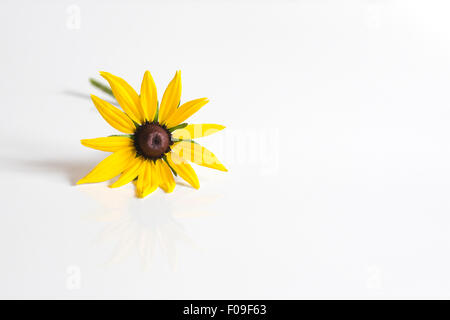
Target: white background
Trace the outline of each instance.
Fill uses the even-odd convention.
[[[0,7],[1,64],[0,191],[0,298],[274,298],[450,298],[450,22],[448,1],[327,1],[323,0],[295,1],[29,1],[2,1]],[[221,123],[228,129],[199,141],[217,155],[229,169],[228,174],[196,166],[202,188],[197,191],[180,182],[172,195],[159,190],[144,200],[135,198],[133,184],[113,190],[106,183],[78,186],[73,184],[108,154],[83,147],[78,140],[116,133],[97,113],[88,95],[101,94],[86,81],[102,70],[121,76],[137,89],[146,69],[153,73],[160,96],[177,69],[182,69],[183,101],[206,96],[212,101],[193,117],[191,123]]]

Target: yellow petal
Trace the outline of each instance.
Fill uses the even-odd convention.
[[[93,95],[91,95],[92,100],[94,103],[97,109],[101,115],[111,126],[120,131],[124,133],[133,133],[135,129],[133,122],[120,110],[109,103]]]
[[[149,161],[143,161],[138,173],[138,178],[136,184],[136,192],[138,197],[142,198],[143,191],[145,182],[150,178],[151,168],[150,170],[150,165]]]
[[[141,85],[140,100],[145,120],[152,122],[154,119],[156,113],[158,100],[157,99],[157,91],[156,86],[152,77],[149,71],[146,71]]]
[[[174,190],[176,184],[171,171],[168,165],[163,161],[159,160],[160,174],[160,186],[165,192],[170,193]]]
[[[170,128],[177,125],[181,123],[187,119],[196,112],[202,107],[210,101],[206,98],[202,98],[194,100],[185,103],[182,105],[177,109],[175,111],[172,115],[170,115],[166,122],[166,126]]]
[[[186,160],[188,160],[202,166],[215,169],[222,171],[228,171],[220,162],[214,154],[210,151],[204,147],[196,143],[183,141],[175,144],[172,148],[172,152],[177,154],[180,157]]]
[[[190,124],[184,128],[175,130],[172,134],[172,138],[183,139],[193,139],[207,136],[217,132],[224,129],[225,127],[221,125],[215,124]]]
[[[163,96],[160,107],[159,116],[159,122],[164,124],[167,119],[176,111],[178,106],[180,102],[181,94],[181,72],[177,71],[174,77],[166,89]]]
[[[160,183],[160,170],[158,166],[158,162],[156,162],[150,161],[150,168],[151,172],[150,174],[150,178],[144,186],[142,197],[146,197],[147,196],[151,193],[155,191],[158,187]]]
[[[100,75],[106,79],[109,83],[112,91],[115,97],[119,104],[127,115],[133,120],[139,124],[141,124],[144,117],[142,109],[140,102],[139,96],[136,92],[126,81],[121,78],[111,74],[107,72],[100,72]]]
[[[144,198],[151,193],[156,190],[159,184],[159,173],[156,169],[155,164],[151,161],[143,161],[143,165],[141,167],[136,185],[137,196],[140,198]]]
[[[117,181],[115,182],[111,185],[108,187],[115,188],[116,188],[127,184],[135,179],[138,175],[142,166],[143,166],[143,161],[141,157],[136,157],[130,161],[128,166],[124,171]]]
[[[174,153],[168,153],[167,155],[167,159],[169,163],[180,176],[182,178],[187,182],[193,187],[197,190],[200,186],[198,178],[195,172],[191,166],[184,160]]]
[[[129,163],[129,161],[135,157],[135,152],[134,148],[127,148],[116,152],[106,158],[102,161],[89,173],[83,178],[78,181],[77,184],[90,183],[100,182],[109,180],[120,174],[126,168]]]
[[[87,147],[94,149],[103,151],[112,152],[118,151],[125,148],[133,146],[133,142],[131,138],[127,137],[117,136],[112,136],[110,137],[105,137],[90,139],[85,139],[81,140],[81,144]]]

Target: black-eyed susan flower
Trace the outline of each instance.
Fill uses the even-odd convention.
[[[148,195],[160,187],[166,192],[173,192],[175,185],[174,175],[178,175],[195,188],[199,188],[198,177],[188,161],[207,167],[223,171],[228,171],[212,153],[192,140],[222,130],[223,126],[215,124],[188,124],[183,122],[210,101],[206,98],[195,99],[180,105],[181,91],[181,76],[178,70],[164,92],[160,106],[158,102],[156,86],[150,72],[146,71],[142,82],[140,95],[123,79],[106,72],[99,73],[108,81],[112,92],[122,110],[103,100],[93,95],[91,97],[97,109],[103,118],[114,128],[118,130],[124,134],[92,139],[81,140],[82,145],[95,149],[112,153],[83,178],[79,180],[76,184],[103,182],[120,175],[120,177],[109,186],[113,188],[122,186],[135,180],[137,196],[142,198]]]

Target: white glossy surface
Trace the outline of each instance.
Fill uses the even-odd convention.
[[[0,187],[2,203],[0,230],[0,297],[7,298],[439,298],[450,298],[450,94],[450,5],[445,1],[200,1],[176,2],[153,1],[7,1],[0,3],[1,69]],[[177,68],[182,70],[184,101],[207,95],[212,101],[191,119],[193,123],[225,123],[227,130],[202,140],[231,170],[226,174],[196,166],[201,183],[198,192],[180,183],[171,195],[159,191],[144,200],[135,199],[132,185],[113,190],[102,184],[73,186],[74,182],[90,170],[106,154],[82,147],[78,140],[115,133],[97,113],[87,94],[96,92],[86,80],[102,69],[120,75],[138,89],[144,70],[153,72],[160,95]]]

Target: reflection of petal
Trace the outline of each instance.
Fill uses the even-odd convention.
[[[174,217],[181,218],[194,218],[199,217],[210,216],[213,214],[209,211],[205,210],[189,210],[191,211],[180,212],[174,213]]]
[[[100,234],[99,239],[101,241],[109,240],[113,239],[117,237],[122,237],[126,230],[126,228],[128,228],[131,223],[129,217],[125,217],[121,216],[119,220],[109,224],[103,230]]]
[[[181,224],[174,220],[170,213],[146,213],[146,217],[153,217],[149,223],[145,223],[135,215],[131,214],[127,211],[122,212],[114,211],[110,211],[110,216],[100,215],[101,221],[110,223],[102,230],[98,240],[102,242],[118,239],[118,243],[107,265],[121,262],[131,255],[132,251],[136,250],[141,260],[143,268],[146,269],[151,266],[155,250],[157,246],[162,248],[163,254],[167,256],[170,267],[174,269],[176,262],[177,248],[178,242],[192,243],[191,239],[186,235]]]
[[[122,215],[123,214],[119,211],[115,210],[111,211],[106,211],[96,212],[98,213],[94,216],[93,217],[96,221],[101,222],[113,222],[120,218]]]
[[[166,254],[168,259],[169,259],[169,266],[173,269],[177,268],[176,267],[176,257],[177,253],[176,252],[176,248],[174,244],[173,239],[170,238],[167,233],[163,232],[160,231],[159,233],[161,241],[162,248],[164,253]]]
[[[141,262],[143,268],[148,269],[152,265],[156,250],[159,248],[168,260],[169,266],[174,269],[177,263],[177,252],[180,242],[196,248],[191,238],[187,235],[183,226],[175,217],[195,217],[210,214],[207,210],[202,210],[199,215],[198,207],[204,208],[206,204],[215,202],[219,196],[200,197],[190,198],[182,197],[175,202],[171,199],[155,198],[159,201],[143,203],[121,191],[111,194],[98,188],[89,188],[83,191],[89,192],[92,197],[100,202],[103,208],[91,215],[94,220],[106,224],[98,236],[98,242],[118,241],[108,261],[108,265],[122,262],[135,251]],[[106,190],[111,192],[111,188]]]
[[[201,196],[189,199],[185,202],[184,206],[173,210],[174,211],[173,216],[177,218],[184,218],[188,217],[190,218],[195,217],[208,216],[212,214],[209,210],[203,208],[207,207],[210,204],[215,203],[218,199],[222,198],[222,195],[216,194],[215,195]],[[202,209],[197,209],[201,207]]]
[[[155,234],[150,232],[143,232],[141,235],[141,242],[139,248],[139,253],[143,263],[143,268],[146,269],[150,267],[153,256],[154,256],[155,244],[156,241]]]
[[[108,263],[109,264],[115,264],[123,261],[126,257],[130,256],[132,250],[135,246],[135,242],[136,242],[135,238],[136,236],[132,234],[128,233],[128,234],[121,238],[114,252],[112,257]]]
[[[96,215],[104,214],[105,215],[109,215],[111,210],[123,211],[127,209],[127,204],[128,206],[130,196],[134,195],[134,189],[130,185],[128,189],[126,185],[120,189],[113,189],[105,188],[104,184],[100,183],[98,184],[80,185],[79,190],[86,194],[92,199],[96,201],[103,208],[98,211]]]

